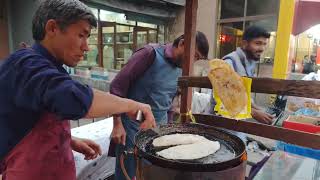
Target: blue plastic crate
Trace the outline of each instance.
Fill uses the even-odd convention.
[[[320,150],[312,149],[313,148],[308,148],[300,146],[290,144],[280,141],[278,141],[277,144],[277,149],[280,150],[291,153],[307,157],[312,158],[319,160],[320,160]]]

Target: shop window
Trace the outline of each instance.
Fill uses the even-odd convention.
[[[139,21],[137,25],[142,27],[146,27],[156,29],[157,27],[157,25],[153,24],[146,23],[140,22]]]
[[[157,43],[157,31],[155,30],[149,30],[149,43]]]
[[[295,37],[295,45],[293,62],[292,63],[292,72],[306,73],[315,72],[320,69],[320,57],[319,59],[320,53],[320,25],[316,25],[302,33],[296,36]],[[311,69],[310,64],[312,64],[312,68]]]
[[[233,51],[238,47],[241,46],[242,36],[243,30],[250,26],[254,25],[262,27],[273,34],[269,41],[270,41],[264,57],[263,56],[263,61],[272,62],[274,54],[276,33],[277,25],[278,10],[280,0],[270,0],[266,1],[256,0],[220,0],[220,9],[219,30],[217,36],[217,45],[216,56],[220,58]],[[247,5],[247,7],[244,6]]]
[[[86,68],[90,68],[102,65],[104,69],[111,70],[120,70],[128,61],[131,56],[135,50],[144,46],[149,43],[164,43],[165,39],[164,35],[165,27],[161,25],[139,22],[126,20],[125,14],[102,10],[100,10],[100,23],[102,30],[102,42],[103,43],[99,44],[98,39],[98,28],[93,28],[91,31],[91,35],[88,39],[88,45],[90,50],[85,54],[84,60],[79,63],[78,66]],[[98,17],[98,9],[92,8],[91,9],[94,15]],[[100,46],[102,49],[102,59],[99,55],[99,50]]]
[[[110,70],[110,69],[114,69],[115,64],[114,61],[114,26],[110,26],[112,27],[104,27],[102,28],[103,36],[102,40],[103,44],[103,64],[104,68]]]
[[[98,35],[96,27],[91,30],[91,34],[89,38],[88,39],[88,44],[89,50],[84,56],[84,60],[79,62],[78,66],[90,67],[93,66],[98,66]]]
[[[248,27],[253,25],[261,27],[265,29],[270,32],[276,31],[277,29],[277,18],[276,16],[272,16],[264,19],[249,21],[246,21],[245,26],[246,27]]]
[[[243,32],[243,22],[235,22],[231,23],[228,23],[220,24],[219,29],[220,30],[218,39],[218,43],[220,46],[218,56],[221,58],[227,54],[235,50],[236,48],[237,47],[241,45],[242,36]]]
[[[265,1],[257,0],[247,0],[247,11],[246,15],[249,16],[253,16],[267,14],[277,14],[279,6],[279,0],[269,0]]]
[[[129,26],[117,25],[116,46],[116,58],[115,69],[119,70],[125,65],[132,54],[133,52],[133,32],[134,28]]]
[[[165,33],[165,29],[163,25],[159,25],[158,39],[158,43],[162,43],[161,44],[165,43],[165,39],[164,35]]]
[[[115,22],[123,24],[134,25],[135,25],[135,21],[133,21],[127,20],[125,14],[121,13],[113,12],[104,10],[100,10],[100,20],[102,21]]]
[[[220,13],[221,11],[220,19],[232,18],[239,17],[243,17],[244,15],[245,0],[220,0],[221,4]]]
[[[98,9],[92,8],[90,8],[90,9],[96,18],[98,18]]]
[[[137,34],[137,45],[136,49],[142,48],[142,47],[148,43],[148,32],[146,31],[138,31]]]

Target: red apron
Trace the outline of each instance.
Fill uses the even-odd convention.
[[[58,120],[54,114],[45,114],[34,127],[28,135],[27,134],[4,159],[3,180],[76,180],[76,175],[74,159],[70,144],[71,138],[70,125],[68,120]]]

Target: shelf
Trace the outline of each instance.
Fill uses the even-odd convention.
[[[133,33],[133,31],[120,31],[122,32],[117,31],[117,35],[119,33]],[[114,32],[103,32],[103,34],[114,34]]]
[[[130,45],[134,44],[132,43],[134,42],[117,42],[117,44]]]
[[[117,34],[120,33],[133,33],[133,31],[126,31],[118,32],[117,30]],[[114,34],[114,32],[104,32],[101,34]],[[91,35],[96,35],[99,33],[93,32],[91,32]]]
[[[133,42],[118,42],[115,44],[122,45],[133,45]],[[112,43],[103,43],[103,45],[115,45]]]

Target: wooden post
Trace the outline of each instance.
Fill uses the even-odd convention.
[[[117,41],[117,24],[115,23],[113,23],[114,30],[113,39],[113,51],[114,55],[113,58],[114,56],[113,61],[113,68],[116,69],[117,65],[117,54],[118,50]]]
[[[133,51],[137,50],[137,41],[138,43],[137,38],[137,26],[135,26],[133,30]]]
[[[184,61],[182,65],[182,72],[183,76],[190,76],[192,73],[193,68],[192,67],[194,59],[195,49],[196,26],[197,13],[198,5],[198,0],[186,0],[185,13],[185,21],[184,40],[185,52]],[[180,112],[182,116],[181,117],[182,122],[186,122],[189,121],[188,117],[184,115],[191,109],[192,93],[192,89],[190,88],[182,88],[181,91],[181,103]]]
[[[158,43],[159,39],[159,25],[157,25],[156,39],[156,43]]]
[[[103,67],[103,41],[102,43],[103,39],[102,24],[100,18],[100,9],[98,9],[98,63],[99,67]]]

